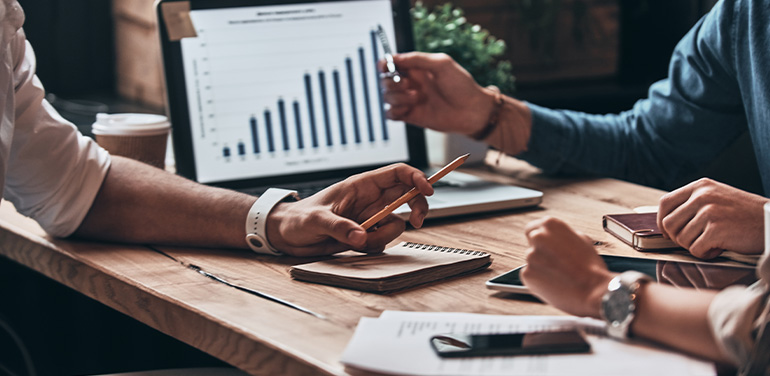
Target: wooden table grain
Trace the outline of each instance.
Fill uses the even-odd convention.
[[[488,156],[488,165],[463,170],[502,182],[544,191],[543,204],[533,208],[430,221],[420,230],[408,229],[397,241],[412,241],[487,251],[493,255],[493,263],[487,271],[434,283],[391,294],[373,294],[291,280],[289,266],[309,261],[305,259],[259,255],[244,250],[210,249],[114,244],[55,239],[46,235],[33,220],[20,216],[7,201],[0,205],[0,254],[47,276],[168,335],[172,336],[252,374],[317,374],[340,375],[349,373],[338,360],[361,317],[377,317],[383,310],[442,311],[521,315],[562,313],[535,300],[487,290],[484,283],[487,279],[521,265],[527,245],[522,229],[528,222],[546,216],[560,217],[599,243],[597,247],[601,253],[647,256],[634,251],[601,230],[602,214],[627,212],[638,206],[655,205],[663,191],[611,179],[555,179],[546,177],[524,162],[505,157],[497,167],[494,156]],[[216,282],[188,268],[191,263],[232,283],[287,300],[325,316],[321,319]],[[672,259],[687,257],[682,255],[666,255]]]

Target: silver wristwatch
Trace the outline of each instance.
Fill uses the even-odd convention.
[[[609,336],[617,339],[624,340],[628,339],[629,335],[629,328],[635,317],[635,313],[638,301],[638,297],[637,292],[642,284],[650,280],[650,277],[645,274],[635,271],[627,271],[618,275],[609,282],[607,290],[602,297],[601,312],[601,316],[608,323],[607,332]]]

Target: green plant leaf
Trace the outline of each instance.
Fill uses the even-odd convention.
[[[417,1],[411,10],[416,46],[416,50],[425,52],[440,53],[445,53],[450,56],[468,71],[481,86],[496,85],[501,91],[509,95],[513,94],[515,90],[515,78],[512,74],[512,65],[510,61],[500,59],[505,53],[507,47],[504,41],[493,36],[481,26],[468,23],[463,10],[448,3],[437,6],[432,10],[425,7],[421,1]]]

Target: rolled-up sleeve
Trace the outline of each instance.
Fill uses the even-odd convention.
[[[767,285],[770,280],[770,262],[767,249],[759,264],[758,273],[760,280],[748,288],[737,286],[731,287],[720,292],[714,299],[709,308],[709,319],[715,339],[723,352],[744,369],[750,369],[754,372],[770,374],[770,354],[766,353],[766,345],[770,340],[770,328],[767,328],[770,317],[770,290]]]
[[[671,58],[668,77],[652,85],[646,98],[638,101],[631,110],[618,114],[598,115],[562,110],[554,110],[530,104],[533,125],[527,151],[517,156],[552,174],[589,174],[613,177],[668,189],[676,188],[679,179],[707,165],[747,129],[747,121],[731,58],[734,54],[730,31],[733,23],[731,7],[721,2],[679,42]]]
[[[79,133],[76,127],[61,117],[44,98],[44,91],[41,83],[35,74],[35,59],[31,47],[25,38],[23,32],[19,32],[8,50],[13,53],[14,106],[15,116],[13,137],[6,172],[4,197],[13,203],[19,212],[34,219],[50,234],[56,236],[68,236],[76,230],[84,219],[98,192],[110,166],[110,155],[92,140]]]

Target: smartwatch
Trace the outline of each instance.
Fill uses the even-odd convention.
[[[634,271],[626,271],[613,278],[608,284],[607,290],[602,297],[601,310],[601,315],[608,325],[607,332],[610,337],[621,340],[627,340],[629,337],[629,328],[635,317],[635,313],[638,303],[638,291],[642,284],[650,280],[650,277],[640,272]]]
[[[274,255],[282,255],[282,253],[273,247],[267,240],[266,227],[266,220],[271,210],[278,204],[282,202],[300,200],[296,191],[276,188],[270,188],[258,198],[249,211],[246,222],[246,242],[250,249],[258,253]]]

